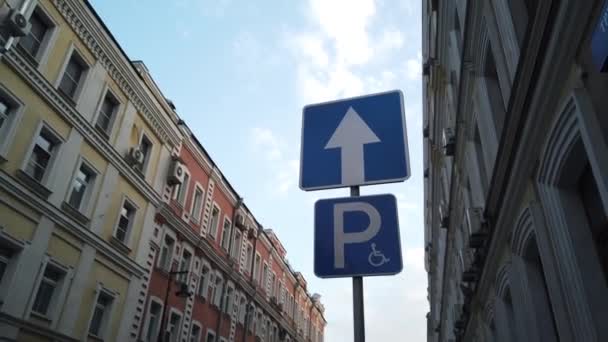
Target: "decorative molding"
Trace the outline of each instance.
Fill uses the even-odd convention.
[[[156,106],[138,79],[136,72],[130,61],[125,58],[121,61],[120,53],[96,19],[91,13],[84,1],[64,0],[53,0],[53,3],[77,36],[94,56],[104,67],[122,91],[132,102],[163,142],[179,146],[180,137],[170,128],[166,118],[167,114],[161,112]]]
[[[16,51],[12,49],[8,51],[4,60],[25,81],[63,118],[79,132],[89,144],[91,144],[99,153],[116,167],[122,176],[132,184],[151,202],[156,206],[161,202],[161,195],[157,193],[151,185],[147,183],[141,174],[129,166],[125,160],[120,154],[95,127],[76,111],[73,105],[68,103],[40,72]]]
[[[534,225],[533,220],[530,209],[526,207],[519,216],[515,225],[515,227],[512,233],[511,248],[514,255],[523,256],[525,253],[526,248],[531,238],[533,238],[535,234],[534,229]]]

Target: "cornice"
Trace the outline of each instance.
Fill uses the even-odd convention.
[[[85,119],[73,106],[67,102],[38,70],[33,66],[15,50],[12,49],[8,51],[3,60],[26,82],[64,119],[83,136],[87,143],[91,145],[109,162],[119,171],[121,175],[143,194],[145,198],[156,206],[161,202],[161,196],[154,189],[151,185],[147,183],[143,177],[129,166],[124,159],[108,141],[94,128],[92,124]]]
[[[175,146],[179,145],[180,138],[176,130],[172,129],[168,115],[160,111],[149,97],[136,72],[130,61],[120,53],[118,47],[113,43],[108,34],[96,19],[94,15],[84,1],[72,0],[53,0],[53,3],[74,32],[88,49],[103,66],[123,92],[131,101],[139,112],[143,114],[144,119],[164,143],[169,143]]]

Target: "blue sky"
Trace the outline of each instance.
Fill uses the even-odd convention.
[[[404,183],[361,188],[361,194],[394,193],[398,200],[404,263],[404,271],[396,277],[365,278],[366,333],[368,341],[425,341],[427,304],[423,252],[423,190],[422,181],[420,0],[267,0],[263,1],[211,0],[133,0],[111,1],[92,0],[93,5],[131,59],[144,61],[165,95],[174,101],[179,114],[195,133],[261,223],[275,231],[287,249],[289,262],[307,277],[310,292],[319,292],[326,307],[326,342],[352,341],[352,297],[350,279],[322,280],[313,275],[313,204],[318,198],[347,196],[346,189],[305,193],[298,189],[299,145],[302,107],[307,104],[399,88],[404,92],[410,149],[412,177]]]

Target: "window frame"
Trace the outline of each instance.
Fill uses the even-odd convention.
[[[7,117],[0,128],[0,136],[5,138],[0,141],[0,161],[8,159],[8,153],[16,135],[17,127],[19,126],[25,110],[25,104],[11,91],[0,82],[0,98],[4,99],[10,106]]]
[[[90,74],[91,66],[83,55],[84,55],[75,45],[73,41],[68,48],[64,61],[56,80],[54,86],[58,93],[59,93],[66,99],[72,101],[74,105],[78,104],[84,89],[86,83]],[[60,86],[62,82],[69,63],[73,56],[80,60],[78,61],[83,67],[79,80],[73,95],[66,94],[61,90]]]
[[[38,69],[41,70],[46,64],[51,51],[51,47],[55,42],[59,32],[60,26],[48,12],[44,7],[37,4],[36,6],[32,6],[28,11],[27,16],[28,24],[31,17],[35,13],[39,16],[47,27],[47,29],[38,49],[35,56],[33,56],[19,44],[20,49],[25,51],[30,60],[34,61]],[[23,38],[23,37],[19,38],[20,42]]]
[[[66,192],[65,203],[67,204],[81,213],[88,217],[89,217],[94,206],[92,205],[93,201],[94,194],[97,193],[100,183],[98,179],[101,173],[91,163],[82,156],[80,156],[77,162],[70,181],[67,193]],[[92,179],[89,183],[81,200],[81,202],[78,208],[74,207],[69,203],[70,199],[73,189],[73,185],[80,170],[82,166],[88,169],[93,175]]]
[[[209,223],[208,235],[212,237],[214,239],[213,240],[217,241],[218,230],[220,221],[222,216],[222,211],[219,205],[214,201],[213,202],[210,214]],[[218,210],[217,221],[215,222],[215,226],[214,228],[213,219],[213,212],[216,208]],[[211,232],[214,231],[213,233]]]
[[[182,267],[182,263],[184,259],[184,254],[187,253],[190,255],[187,267],[185,270],[187,273],[177,275],[176,280],[187,284],[189,279],[192,272],[192,268],[194,263],[193,261],[195,256],[194,253],[193,249],[188,246],[184,245],[182,245],[181,250],[181,252],[179,260],[179,266],[178,271],[185,271]]]
[[[125,246],[129,247],[131,244],[131,240],[134,224],[137,219],[137,216],[139,209],[135,202],[130,199],[125,195],[123,195],[121,200],[116,220],[114,224],[113,229],[112,238],[118,242],[122,243]],[[124,208],[125,204],[129,205],[133,209],[133,213],[132,217],[129,221],[129,225],[125,234],[125,241],[121,241],[116,235],[120,221],[122,209]]]
[[[89,317],[87,326],[86,331],[87,336],[92,336],[101,339],[105,339],[109,329],[111,321],[112,316],[114,312],[116,305],[116,301],[118,297],[118,293],[110,289],[106,288],[99,282],[95,291],[95,296]],[[104,312],[103,315],[101,323],[100,321],[99,333],[96,335],[90,332],[91,325],[99,299],[103,295],[111,298],[111,302]]]
[[[190,212],[190,219],[193,223],[197,224],[201,223],[203,209],[204,207],[205,195],[205,191],[199,182],[195,182],[194,190],[192,196]],[[201,195],[200,200],[200,208],[196,209],[196,195],[199,190]]]
[[[198,332],[199,333],[197,339],[193,341],[196,342],[200,342],[201,338],[201,335],[203,331],[203,325],[199,322],[195,320],[192,320],[190,330],[188,334],[188,339],[186,339],[190,342],[192,342],[193,335],[193,331],[195,326],[199,329]]]
[[[199,277],[196,291],[198,296],[203,298],[207,300],[209,288],[211,273],[214,272],[210,265],[208,261],[202,260],[201,264],[200,273]],[[205,268],[208,270],[207,273],[203,273]]]
[[[168,341],[172,342],[176,342],[180,341],[180,337],[184,318],[184,314],[179,310],[173,307],[170,307],[170,310],[167,316],[167,321],[165,326],[165,330],[163,334],[164,339],[166,339],[167,333],[170,329],[171,323],[171,319],[174,314],[180,317],[179,322],[177,326],[177,330],[175,336],[175,340],[173,340],[173,335],[171,335],[171,337]]]
[[[138,140],[138,144],[137,147],[141,149],[142,143],[145,140],[149,145],[149,149],[147,154],[144,154],[144,161],[141,165],[139,169],[142,174],[145,177],[147,174],[150,161],[154,152],[154,148],[155,146],[151,138],[149,137],[152,135],[147,134],[142,130]],[[186,173],[187,172],[187,168],[185,168]]]
[[[42,264],[38,272],[32,294],[30,297],[32,299],[29,304],[27,311],[28,313],[27,318],[33,316],[48,320],[53,324],[57,320],[62,308],[60,307],[64,302],[65,297],[67,293],[67,289],[72,276],[72,269],[47,256],[43,259]],[[33,308],[39,289],[44,277],[44,273],[48,267],[51,267],[63,273],[62,278],[58,283],[57,287],[54,290],[47,309],[47,313],[43,314],[36,311]]]
[[[64,138],[45,121],[41,120],[38,125],[32,138],[28,149],[21,166],[20,170],[34,181],[48,188],[52,180],[56,160],[60,150],[65,142]],[[26,171],[38,138],[44,131],[52,136],[50,140],[54,140],[54,144],[57,145],[55,151],[54,150],[45,169],[43,177],[40,181]]]
[[[236,229],[235,230],[233,226],[232,231],[232,237],[230,245],[231,245],[230,250],[231,257],[236,260],[239,260],[241,256],[243,240],[242,241],[243,234],[238,228]]]
[[[147,342],[153,342],[157,340],[158,336],[162,324],[162,314],[164,307],[164,302],[159,298],[154,296],[150,296],[148,301],[144,325],[142,330],[142,334],[141,339]],[[160,306],[159,316],[157,316],[158,320],[155,327],[153,333],[152,331],[152,336],[147,336],[150,326],[150,315],[151,309],[153,304],[156,304]]]
[[[216,339],[217,336],[215,331],[209,328],[208,328],[205,335],[205,342],[215,342],[219,342]],[[210,341],[209,336],[210,335],[212,335],[213,339]]]
[[[2,276],[0,279],[0,302],[4,302],[4,300],[12,286],[13,280],[16,273],[17,269],[24,246],[23,242],[14,238],[8,234],[4,232],[4,227],[0,225],[0,244],[1,246],[11,250],[13,254],[10,259],[7,260],[7,265]]]
[[[122,111],[123,103],[119,99],[119,98],[109,84],[105,84],[99,101],[95,109],[95,113],[92,119],[92,124],[95,128],[110,140],[114,131],[114,127],[117,121],[118,115]],[[99,126],[98,122],[101,115],[101,110],[103,106],[105,100],[108,95],[113,99],[115,103],[108,126],[107,130],[105,130]]]
[[[177,238],[175,234],[171,231],[167,229],[162,236],[162,237],[159,249],[158,256],[156,263],[156,267],[166,272],[170,271],[170,269],[173,263],[173,257],[175,252],[175,248],[177,243]],[[169,237],[173,242],[171,249],[168,251],[167,256],[166,265],[161,265],[162,250],[166,243],[166,238]]]
[[[222,228],[220,243],[220,247],[227,253],[231,252],[230,251],[231,240],[232,232],[232,223],[228,216],[224,214],[224,218]],[[224,239],[226,231],[227,231],[228,235],[227,234],[226,239]],[[224,245],[226,241],[227,245],[228,246],[224,246]]]

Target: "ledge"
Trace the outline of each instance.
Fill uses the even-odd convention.
[[[129,247],[121,241],[119,240],[114,236],[113,235],[110,239],[110,243],[116,247],[116,249],[125,254],[129,255],[131,252],[132,251],[130,247]]]
[[[38,195],[46,200],[52,193],[52,191],[26,173],[22,170],[17,170],[16,175],[19,182]]]
[[[70,205],[70,204],[64,201],[61,205],[61,208],[64,212],[75,220],[84,225],[88,226],[89,222],[90,224],[90,219],[78,210]]]

